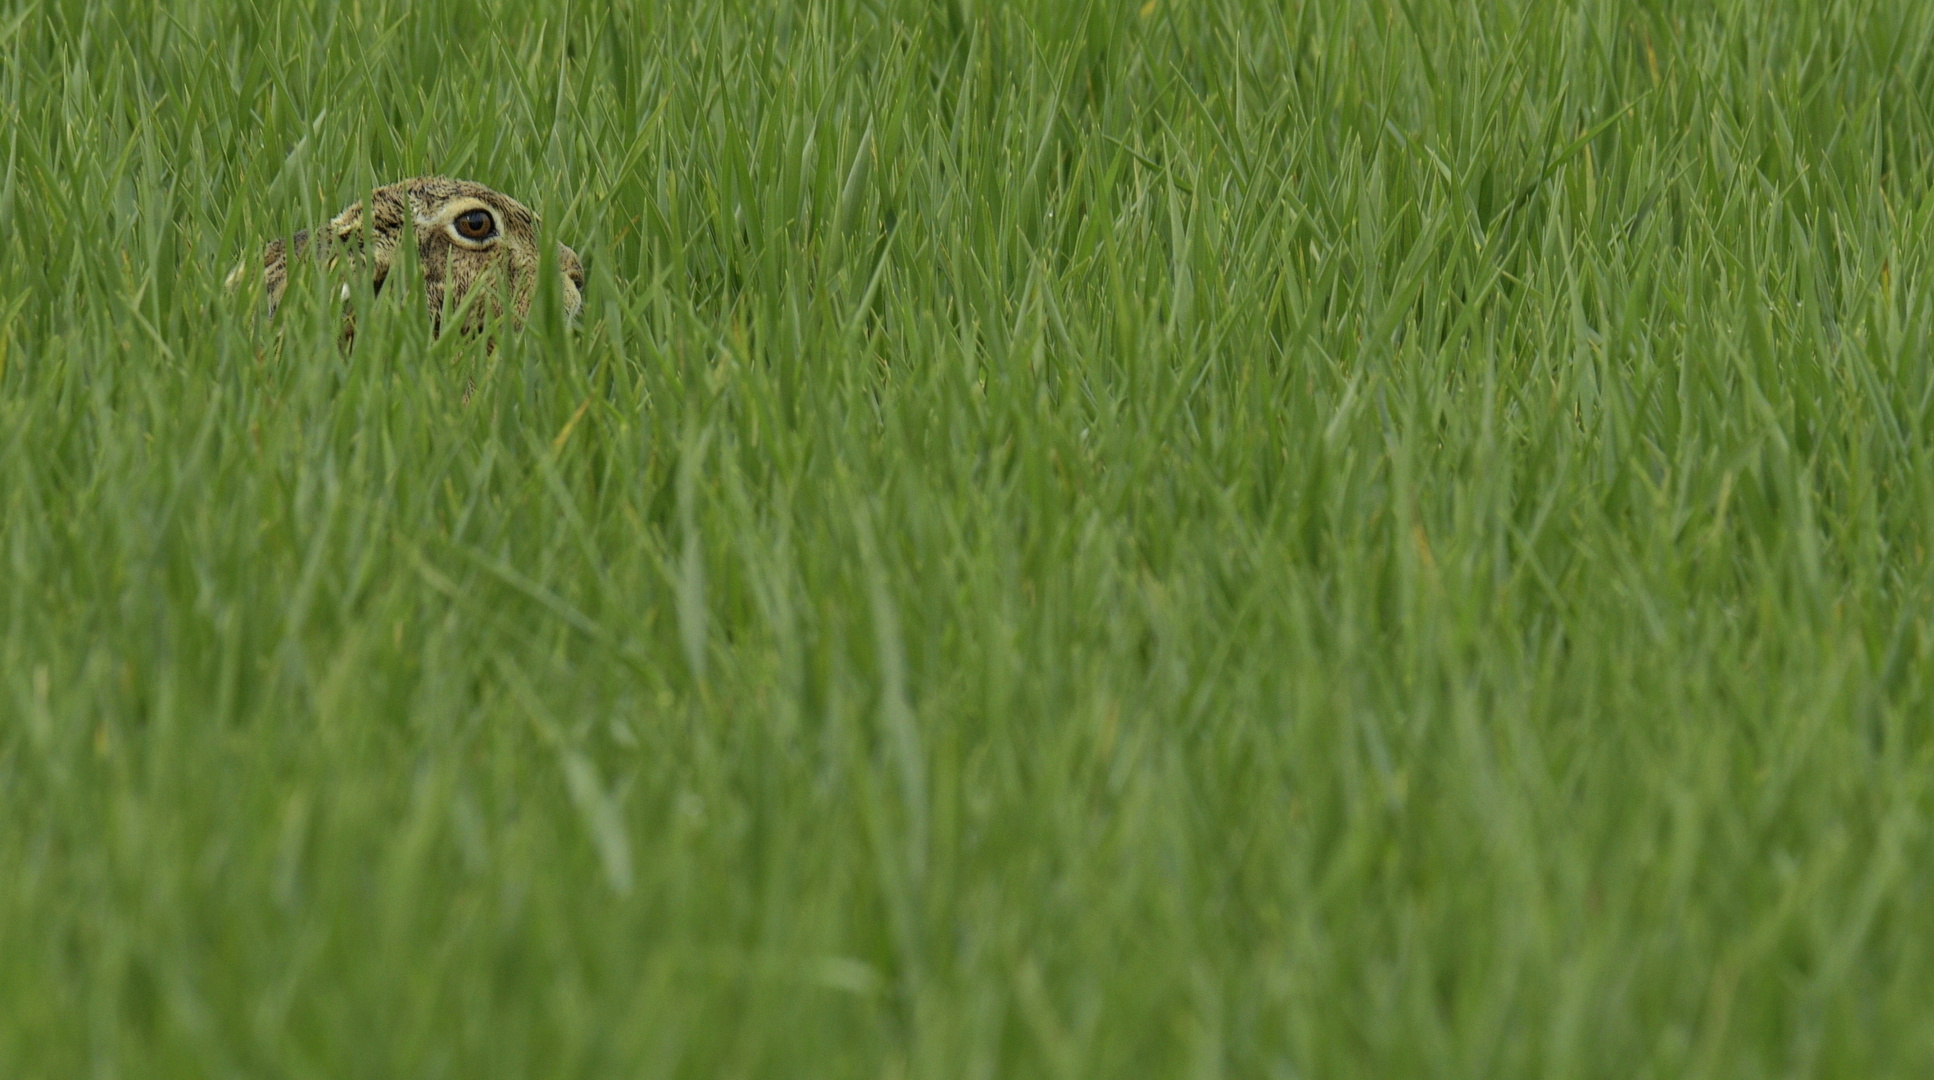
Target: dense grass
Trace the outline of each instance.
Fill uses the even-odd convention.
[[[1934,114],[1934,8],[1908,0],[1452,2],[830,0],[816,4],[362,0],[313,7],[3,0],[0,23],[0,1074],[7,1077],[1926,1076],[1934,1066],[1934,668]],[[566,326],[550,293],[528,331],[487,356],[385,293],[343,357],[323,281],[300,284],[275,324],[220,282],[267,237],[322,220],[376,184],[430,171],[476,179],[524,198],[590,263],[584,316]]]

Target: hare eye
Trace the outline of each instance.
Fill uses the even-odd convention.
[[[495,235],[496,229],[494,220],[487,210],[473,209],[458,216],[454,221],[458,234],[466,240],[479,241],[488,239]]]

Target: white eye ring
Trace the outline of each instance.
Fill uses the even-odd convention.
[[[458,242],[466,246],[483,246],[495,240],[501,234],[495,215],[483,207],[470,207],[451,219],[448,226],[449,234]]]

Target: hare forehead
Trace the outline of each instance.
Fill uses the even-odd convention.
[[[535,221],[534,213],[515,198],[480,184],[437,177],[407,181],[394,186],[404,192],[418,213],[435,213],[460,203],[475,207],[484,207],[510,218],[522,221]]]

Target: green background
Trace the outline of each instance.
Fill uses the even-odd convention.
[[[2,0],[0,44],[0,1076],[55,1077],[1910,1077],[1934,1071],[1934,668],[1934,367],[1934,6],[1905,0],[1523,0],[549,3]],[[427,172],[466,177],[518,196],[589,263],[585,311],[566,324],[549,278],[525,333],[432,342],[419,300],[361,293],[357,346],[339,354],[329,282],[299,275],[276,322],[227,272],[383,183]]]

